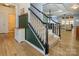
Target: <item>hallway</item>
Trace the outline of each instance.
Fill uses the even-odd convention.
[[[69,31],[61,30],[61,38],[60,42],[58,42],[56,46],[51,48],[50,47],[49,54],[49,55],[53,55],[57,56],[55,55],[60,56],[67,56],[65,55],[70,56],[74,56],[72,55],[78,56],[79,54],[79,40],[76,40],[72,29],[72,31]]]

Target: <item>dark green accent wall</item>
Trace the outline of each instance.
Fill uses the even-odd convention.
[[[22,14],[24,15],[20,15],[19,18],[19,28],[23,28],[27,27],[28,21],[28,15],[26,14]]]
[[[20,15],[19,18],[19,28],[25,28],[25,39],[36,46],[42,50],[43,50],[43,49],[34,35],[31,30],[28,26],[28,15],[26,14],[22,14],[24,15]]]
[[[24,32],[26,32],[26,36],[25,36],[27,41],[28,41],[36,46],[42,50],[43,50],[43,49],[34,35],[30,28],[29,27],[25,29],[27,30]]]

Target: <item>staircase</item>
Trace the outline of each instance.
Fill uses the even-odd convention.
[[[56,22],[52,18],[47,16],[47,15],[42,12],[32,4],[30,4],[29,12],[30,11],[30,19],[28,23],[29,28],[31,29],[34,35],[36,37],[42,48],[42,47],[45,54],[48,54],[49,51],[49,48],[54,47],[59,40],[61,36],[60,36],[60,23]],[[53,22],[51,23],[51,29],[49,29],[49,25],[50,25],[50,23],[47,21],[47,22],[43,21],[43,19],[40,18],[39,15],[42,15],[47,18],[48,20],[51,20]],[[36,14],[36,13],[39,13],[39,15]]]

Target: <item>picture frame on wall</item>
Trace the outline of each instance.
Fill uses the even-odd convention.
[[[25,9],[23,7],[21,10],[20,8],[20,13],[21,15],[25,13]]]

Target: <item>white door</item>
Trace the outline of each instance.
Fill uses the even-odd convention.
[[[1,12],[0,15],[0,33],[8,33],[8,19],[7,15],[3,12]]]

